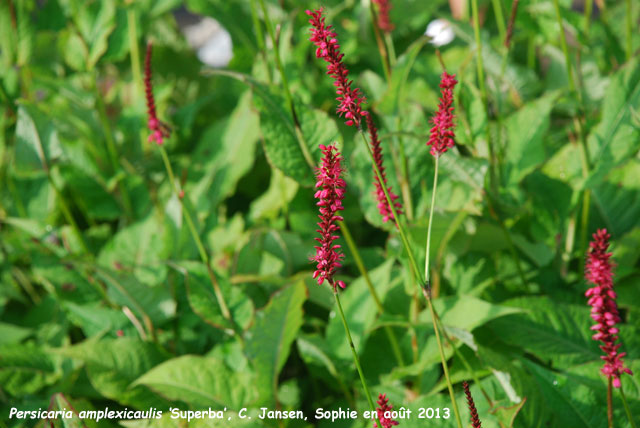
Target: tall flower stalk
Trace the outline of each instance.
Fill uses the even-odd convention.
[[[318,223],[320,238],[315,238],[319,245],[315,246],[316,254],[312,259],[316,264],[316,269],[312,276],[321,286],[325,281],[331,286],[338,310],[360,379],[364,391],[372,412],[376,413],[376,411],[360,362],[341,303],[338,292],[338,287],[345,288],[345,283],[340,280],[336,280],[334,276],[337,270],[341,265],[340,261],[344,258],[340,245],[333,242],[339,238],[336,234],[340,229],[338,222],[343,220],[339,212],[343,210],[342,203],[346,185],[341,176],[343,170],[341,165],[342,157],[336,147],[332,145],[319,145],[323,155],[321,164],[316,173],[316,192],[314,196],[318,201],[320,223]]]
[[[150,41],[147,46],[145,59],[144,82],[148,113],[149,141],[157,144],[160,151],[167,174],[176,195],[181,205],[182,210],[190,232],[198,250],[202,262],[206,267],[220,310],[223,316],[233,328],[238,338],[242,341],[241,329],[237,325],[233,319],[222,293],[219,283],[211,266],[210,259],[201,239],[196,227],[191,213],[188,207],[183,200],[185,196],[184,190],[180,188],[179,182],[176,179],[167,153],[163,144],[165,139],[169,137],[169,132],[167,127],[158,119],[155,104],[153,92],[151,64],[152,50],[152,45]]]
[[[351,88],[352,81],[347,80],[348,71],[342,62],[343,54],[340,53],[336,33],[331,30],[331,26],[325,24],[322,8],[313,12],[305,11],[311,17],[310,22],[312,26],[311,31],[312,35],[310,39],[316,46],[316,55],[328,62],[327,73],[334,77],[337,90],[339,104],[338,111],[339,115],[343,114],[348,118],[346,124],[350,126],[358,126],[362,140],[370,157],[378,181],[384,184],[384,178],[378,166],[366,136],[360,125],[363,119],[368,113],[360,108],[364,99],[358,88],[354,89]],[[381,186],[392,214],[402,241],[409,258],[411,266],[427,304],[433,321],[433,327],[450,396],[453,410],[456,418],[457,425],[462,428],[462,424],[449,375],[443,346],[438,327],[438,318],[432,303],[430,294],[421,275],[403,225],[396,211],[394,202],[386,186]],[[345,98],[345,92],[353,95]],[[341,70],[337,74],[336,70]],[[346,116],[348,112],[350,116]]]
[[[621,320],[619,315],[616,301],[617,295],[613,288],[613,263],[611,259],[611,253],[607,252],[609,245],[610,235],[606,229],[599,229],[592,235],[593,241],[590,242],[585,269],[585,279],[593,286],[586,291],[585,296],[589,298],[588,303],[591,307],[591,318],[597,323],[590,328],[596,332],[591,338],[601,342],[600,348],[605,354],[600,358],[605,362],[601,370],[608,379],[608,417],[611,425],[613,412],[611,394],[612,396],[611,386],[621,388],[620,376],[625,373],[632,375],[632,371],[624,365],[623,358],[627,353],[618,351],[622,344],[618,343],[619,329],[617,325]]]
[[[430,274],[429,270],[430,256],[431,234],[433,219],[433,215],[437,191],[438,177],[439,159],[447,150],[455,145],[454,136],[453,93],[454,86],[458,83],[454,75],[449,75],[445,70],[441,77],[441,96],[438,109],[431,121],[432,125],[427,146],[430,146],[430,153],[435,157],[435,162],[433,186],[426,241],[425,256],[424,284],[423,293],[429,302],[431,301],[430,290]],[[445,362],[444,351],[440,349],[443,368],[452,402],[455,403],[455,396],[449,376],[448,368]],[[429,304],[434,326],[436,325],[436,321],[437,315],[433,309],[433,305]],[[460,426],[461,424],[460,416],[456,405],[454,404],[454,412]],[[436,329],[437,340],[439,340],[438,330]]]

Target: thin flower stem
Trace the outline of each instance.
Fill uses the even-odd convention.
[[[289,105],[293,118],[296,135],[297,135],[300,148],[306,161],[312,168],[315,167],[315,163],[307,146],[304,142],[304,140],[300,125],[296,112],[292,95],[280,56],[278,43],[264,0],[259,0],[263,14],[266,28],[272,42],[275,61],[282,81],[282,85],[284,89],[285,96]]]
[[[105,139],[107,153],[113,174],[117,174],[119,168],[118,155],[109,123],[105,104],[97,85],[97,74],[95,71],[92,75],[92,84],[95,94],[98,113]],[[120,191],[123,206],[128,218],[133,220],[133,211],[130,197],[126,186],[124,182],[118,179],[118,187]]]
[[[429,270],[430,248],[431,238],[432,222],[436,196],[438,179],[439,156],[435,156],[435,163],[434,178],[432,194],[430,210],[427,232],[427,236],[425,254],[426,254],[425,261],[425,271],[424,275],[425,281],[429,286],[429,277],[430,279]]]
[[[628,419],[632,427],[633,428],[637,428],[637,426],[634,420],[632,415],[625,395],[623,389],[622,384],[619,389],[623,405]]]
[[[626,57],[627,61],[631,59],[633,53],[632,44],[633,25],[632,24],[632,9],[631,0],[626,0]]]
[[[437,325],[439,322],[439,318],[436,313],[431,302],[429,278],[430,278],[429,271],[430,248],[431,238],[431,234],[433,219],[433,215],[437,191],[439,160],[439,156],[435,156],[435,162],[434,179],[427,233],[427,237],[425,253],[425,271],[424,275],[426,288],[423,288],[423,293],[427,301],[433,322],[434,326],[434,330],[438,344],[442,364],[451,400],[454,405],[454,411],[458,424],[462,425],[454,394],[452,383],[449,376],[448,367],[446,363],[446,359],[439,335]]]
[[[389,57],[390,65],[392,69],[395,65],[396,61],[396,56],[394,44],[393,39],[391,35],[391,33],[385,33],[385,40]]]
[[[373,28],[376,41],[380,55],[386,80],[390,83],[391,77],[391,68],[388,50],[388,48],[382,38],[380,30],[378,26],[377,12],[376,14],[374,3],[370,1],[370,11],[372,23]]]
[[[384,308],[366,269],[357,247],[349,230],[345,222],[343,221],[338,221],[338,225],[339,225],[348,247],[353,257],[357,267],[367,286],[374,301],[379,314],[384,314]],[[403,367],[405,365],[403,360],[401,351],[397,340],[392,330],[389,326],[385,326],[384,330],[392,347],[392,350],[399,365]]]
[[[386,187],[387,186],[381,186],[393,215],[393,218],[398,230],[405,249],[407,251],[411,266],[415,273],[417,278],[422,282],[422,277],[418,268],[418,266],[408,241],[406,233],[395,208],[393,201],[390,196]],[[375,173],[380,183],[384,183],[384,180],[380,171],[375,161],[375,159],[364,131],[360,130],[360,134],[372,162]]]
[[[584,10],[584,31],[585,35],[587,38],[589,37],[590,25],[593,7],[593,0],[587,0],[585,1]]]
[[[442,365],[453,409],[458,427],[462,428],[463,426],[455,397],[455,394],[453,390],[453,385],[450,377],[443,346],[438,327],[437,326],[439,319],[432,303],[432,300],[428,294],[428,291],[424,288],[422,288],[422,292],[427,302],[432,319]]]
[[[565,60],[565,65],[571,94],[575,99],[578,104],[578,109],[582,111],[582,95],[580,90],[576,87],[573,75],[573,68],[569,54],[568,47],[558,0],[554,0],[554,6],[561,35],[561,44]],[[575,129],[578,135],[579,143],[579,152],[582,170],[583,179],[587,180],[589,173],[589,163],[586,139],[580,119],[577,114],[573,117]],[[588,233],[588,224],[590,205],[590,194],[587,188],[583,192],[582,219],[580,241],[583,248],[586,244]],[[573,248],[572,245],[566,249],[570,259],[570,254]]]
[[[498,29],[500,38],[500,40],[506,40],[506,33],[507,35],[505,24],[504,14],[502,8],[501,0],[492,0],[492,4]]]
[[[383,427],[377,415],[376,407],[371,397],[363,372],[358,355],[353,342],[348,324],[346,320],[337,290],[334,289],[334,296],[337,306],[345,331],[353,357],[367,400],[372,412],[376,415],[379,427]]]
[[[480,35],[480,26],[477,0],[471,0],[472,8],[472,14],[476,47],[476,55],[477,77],[483,106],[487,115],[487,121],[489,118],[488,98],[486,90],[484,72],[484,67],[482,53],[482,43]],[[495,150],[490,133],[489,125],[487,123],[486,132],[487,143],[489,155],[490,188],[495,191],[496,182],[495,171]]]
[[[612,428],[614,427],[613,422],[613,413],[612,392],[612,378],[610,377],[608,378],[607,397],[607,410],[608,428]]]
[[[404,143],[402,136],[398,136],[393,139],[397,144],[400,157],[401,174],[401,179],[399,180],[403,197],[405,215],[409,221],[413,221],[413,204],[409,179],[409,169],[408,162],[404,148]],[[396,129],[400,129],[400,117],[396,115]]]
[[[91,254],[76,221],[75,220],[61,192],[58,188],[53,179],[48,169],[46,170],[49,182],[54,192],[57,197],[59,203],[64,217],[71,227],[77,237],[80,244],[82,248],[87,254]]]
[[[453,386],[449,377],[448,369],[445,355],[437,324],[437,315],[435,310],[432,305],[431,298],[424,287],[421,286],[424,282],[421,277],[420,272],[403,227],[395,208],[392,200],[385,186],[381,186],[385,194],[388,203],[392,211],[393,217],[402,240],[409,257],[410,263],[417,279],[419,279],[418,285],[421,290],[426,300],[432,317],[434,330],[444,372],[451,398],[452,405],[458,426],[462,428],[462,423],[460,417],[459,412],[453,391]],[[384,182],[364,132],[361,130],[360,134],[366,147],[373,165],[374,170],[380,182]]]
[[[565,33],[559,4],[558,0],[553,0],[555,10],[556,14],[556,18],[558,23],[561,35],[560,42],[561,40],[561,46],[565,59],[568,80],[569,82],[569,87],[572,93],[576,91],[576,87],[572,69],[568,47]]]
[[[180,191],[171,166],[166,150],[162,144],[159,148],[168,176],[174,191],[180,202],[184,216],[191,234],[198,249],[200,257],[207,270],[213,289],[223,317],[229,321],[236,329],[237,336],[240,338],[242,337],[232,317],[220,288],[220,286],[211,266],[209,257],[196,228],[192,217],[188,207],[184,203],[180,195]]]
[[[268,82],[272,83],[271,69],[269,67],[267,63],[267,52],[264,40],[264,36],[258,15],[256,5],[256,0],[251,0],[250,4],[251,6],[251,10],[252,20],[258,48],[265,61]]]

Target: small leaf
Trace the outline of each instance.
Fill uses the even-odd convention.
[[[51,163],[58,157],[62,155],[62,150],[56,129],[51,121],[34,106],[26,102],[22,102],[18,109],[18,117],[16,127],[16,142],[14,172],[19,175],[27,175],[39,171],[48,169]]]

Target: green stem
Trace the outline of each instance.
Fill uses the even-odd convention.
[[[637,426],[634,420],[632,415],[625,395],[623,389],[622,384],[619,389],[623,405],[628,419],[632,427],[633,428],[637,428]]]
[[[492,0],[492,4],[498,29],[500,38],[500,40],[506,40],[506,29],[503,11],[502,8],[501,0]]]
[[[133,6],[129,3],[127,11],[127,17],[128,33],[131,65],[132,69],[133,77],[136,87],[137,93],[141,93],[143,89],[142,84],[141,65],[138,41],[136,14]]]
[[[399,180],[403,197],[405,215],[409,221],[413,221],[413,204],[410,185],[409,174],[409,167],[408,162],[404,148],[404,142],[401,136],[394,137],[394,140],[397,144],[398,150],[400,157],[400,163],[401,169],[400,180]],[[400,118],[398,114],[396,117],[396,129],[400,130]]]
[[[92,82],[95,95],[99,118],[103,131],[105,139],[107,155],[114,175],[118,173],[119,169],[118,154],[116,148],[114,139],[111,131],[104,101],[97,85],[97,71],[91,74],[93,79]],[[118,179],[118,187],[120,191],[123,207],[129,219],[133,219],[133,210],[127,188],[124,182]]]
[[[229,321],[235,328],[239,338],[241,338],[241,334],[233,320],[220,288],[220,286],[211,266],[209,257],[200,237],[190,212],[180,195],[180,190],[176,180],[165,148],[161,145],[159,147],[166,171],[174,191],[180,202],[184,216],[191,234],[197,247],[202,263],[206,266],[208,275],[212,284],[213,289],[223,317]]]
[[[422,282],[422,278],[416,261],[412,251],[403,226],[398,215],[394,204],[388,192],[386,186],[381,186],[386,198],[388,204],[392,212],[394,221],[397,228],[406,251],[407,251],[411,266],[419,281]],[[377,165],[366,136],[362,130],[359,131],[360,135],[368,153],[373,166],[374,171],[379,182],[384,184],[384,180]]]
[[[433,325],[439,351],[443,368],[451,397],[452,404],[458,425],[461,428],[462,426],[457,405],[453,391],[453,387],[450,380],[443,347],[437,325],[437,316],[435,310],[432,305],[431,299],[424,286],[419,286],[427,302],[433,321]],[[403,227],[392,200],[385,186],[381,186],[384,192],[388,204],[392,212],[393,216],[395,222],[405,249],[407,251],[412,268],[416,276],[416,278],[420,280],[419,284],[424,284],[420,272]],[[375,172],[379,182],[383,183],[384,181],[377,165],[369,144],[365,135],[361,130],[360,134],[368,152]]]
[[[448,367],[446,363],[446,358],[437,326],[439,319],[432,305],[432,300],[430,295],[429,272],[430,246],[431,240],[431,234],[433,219],[433,215],[437,190],[439,161],[439,156],[435,156],[435,162],[434,179],[427,233],[427,237],[425,253],[425,271],[424,276],[426,285],[423,289],[423,294],[427,301],[433,324],[440,355],[449,393],[451,399],[456,420],[460,427],[462,424],[458,410],[452,383],[449,374]]]
[[[626,57],[627,61],[631,59],[633,53],[632,44],[632,31],[633,27],[632,22],[632,9],[631,0],[626,0]]]
[[[83,250],[88,254],[90,254],[90,252],[82,234],[61,192],[58,188],[53,179],[49,171],[47,170],[48,179],[56,195],[62,211],[63,215],[68,223],[70,224],[72,229],[76,235]]]
[[[435,156],[435,162],[434,179],[429,217],[428,224],[426,246],[425,252],[426,256],[425,261],[425,281],[429,287],[430,286],[429,281],[430,276],[429,273],[430,246],[431,240],[431,235],[433,215],[434,210],[438,179],[439,156]]]
[[[278,44],[264,0],[259,0],[264,17],[266,27],[273,46],[273,50],[277,68],[281,77],[283,89],[293,117],[294,126],[300,148],[306,161],[311,168],[315,168],[315,163],[308,148],[304,142],[304,138],[301,130],[299,121],[297,116],[293,99],[288,82],[280,56]]]
[[[556,18],[559,26],[561,36],[560,40],[563,53],[564,54],[570,91],[573,93],[576,91],[576,87],[572,69],[568,47],[564,30],[563,22],[562,18],[559,4],[558,0],[553,0],[555,10],[556,14]]]
[[[591,19],[593,7],[593,0],[587,0],[585,1],[584,10],[584,32],[586,37],[588,38],[589,36]]]
[[[387,48],[387,50],[389,54],[389,59],[391,68],[395,67],[396,60],[396,56],[395,49],[392,36],[391,37],[391,33],[385,33],[385,40]]]
[[[377,13],[376,14],[374,3],[370,1],[370,11],[373,29],[377,45],[380,55],[386,80],[390,83],[391,75],[391,70],[388,48],[383,40],[378,26]]]
[[[476,63],[478,84],[480,89],[483,106],[487,115],[487,120],[489,120],[488,95],[487,95],[485,83],[483,58],[482,53],[482,41],[480,35],[480,26],[477,0],[472,0],[472,15],[474,30],[474,34],[476,46]],[[492,139],[490,133],[489,125],[487,122],[487,143],[489,154],[490,187],[494,191],[497,184],[495,176],[495,154]]]
[[[608,428],[612,428],[614,427],[613,422],[613,413],[612,392],[612,378],[608,378],[607,397],[607,410]]]
[[[267,51],[264,40],[264,36],[257,11],[256,4],[256,0],[251,0],[250,4],[251,10],[252,20],[258,48],[265,61],[265,66],[267,74],[268,83],[272,83],[271,69],[268,65],[267,60]]]
[[[346,319],[343,310],[338,293],[334,286],[334,296],[337,306],[345,331],[353,357],[365,394],[371,410],[376,415],[376,419],[378,422],[378,427],[383,427],[377,415],[376,407],[371,397],[363,372],[358,355],[356,351]]]

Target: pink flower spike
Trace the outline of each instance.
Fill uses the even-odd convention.
[[[378,406],[376,410],[377,410],[377,416],[383,428],[390,428],[394,426],[398,425],[398,422],[384,416],[385,412],[390,412],[393,408],[393,406],[388,404],[388,398],[386,398],[386,394],[379,394],[379,397],[377,401]],[[374,422],[374,428],[378,428],[377,422]]]
[[[390,0],[372,0],[378,7],[378,14],[377,25],[383,32],[387,33],[391,33],[395,28],[394,24],[390,21],[390,11],[392,7]]]
[[[370,114],[367,114],[366,120],[371,139],[371,146],[374,158],[383,180],[381,184],[374,169],[374,181],[376,198],[378,202],[377,206],[380,213],[383,218],[383,222],[394,220],[393,213],[388,202],[382,186],[387,186],[387,180],[385,170],[383,163],[383,158],[381,144],[377,131]],[[390,185],[387,190],[398,215],[402,213],[401,209],[402,207],[398,200],[397,202],[398,196],[392,192]]]
[[[430,153],[435,157],[437,157],[444,153],[455,144],[455,135],[454,130],[455,126],[453,122],[454,117],[453,112],[453,89],[458,82],[455,78],[455,75],[449,75],[446,71],[442,74],[440,86],[442,97],[441,96],[438,110],[430,121],[433,125],[427,145],[431,147]]]
[[[348,120],[344,121],[347,126],[355,126],[359,127],[363,116],[367,116],[367,112],[362,110],[361,104],[367,100],[361,93],[359,88],[352,89],[352,81],[348,79],[348,71],[342,61],[343,55],[340,51],[340,47],[338,42],[336,33],[332,30],[332,25],[325,25],[325,19],[322,8],[315,11],[306,10],[306,14],[312,18],[308,21],[312,25],[310,41],[316,46],[316,57],[324,59],[327,63],[327,74],[334,78],[334,84],[336,87],[337,100],[339,104],[337,112],[340,117],[344,116]]]
[[[149,142],[155,141],[159,145],[163,145],[164,139],[169,137],[169,132],[167,126],[160,121],[157,117],[153,92],[151,63],[152,47],[152,43],[148,42],[145,56],[144,83],[147,104],[148,114],[148,127],[151,133],[148,139]]]
[[[592,336],[593,340],[602,341],[600,347],[605,354],[600,358],[605,362],[601,372],[612,380],[613,386],[617,388],[621,386],[620,377],[622,373],[632,374],[631,370],[625,367],[622,359],[626,353],[617,353],[620,346],[617,342],[619,329],[614,326],[621,321],[618,312],[615,293],[613,289],[613,276],[612,269],[614,265],[611,261],[611,253],[607,252],[610,236],[605,229],[599,229],[593,235],[593,240],[589,245],[589,251],[585,268],[585,279],[594,285],[585,294],[589,299],[588,304],[592,306],[591,317],[597,323],[590,328],[598,332]]]
[[[316,253],[312,260],[317,263],[316,269],[313,274],[313,278],[321,285],[326,279],[336,293],[337,287],[345,288],[344,281],[335,281],[334,276],[336,270],[341,267],[341,261],[344,257],[340,250],[340,245],[333,243],[338,237],[335,233],[341,230],[337,222],[344,219],[337,213],[343,209],[342,203],[346,182],[340,177],[343,170],[341,166],[342,158],[337,148],[332,145],[319,145],[323,155],[321,165],[317,170],[316,175],[317,179],[315,187],[318,189],[314,195],[318,200],[320,222],[316,224],[320,227],[316,231],[320,234],[321,238],[315,238],[319,245],[315,247]]]

